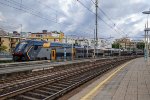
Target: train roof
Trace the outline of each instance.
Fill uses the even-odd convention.
[[[71,48],[72,47],[72,44],[65,43],[51,42],[50,45],[50,47],[60,47]],[[33,42],[34,45],[39,45],[40,46],[44,44],[45,43],[50,43],[46,41],[36,40],[24,40],[20,42],[27,42],[28,43]],[[76,45],[78,46],[73,46],[75,48],[84,48],[84,46]]]
[[[20,42],[25,42],[30,44],[32,41],[33,45],[41,46],[45,43],[48,43],[46,41],[34,40],[23,40]]]
[[[50,47],[67,47],[65,48],[70,47],[73,46],[71,44],[63,43],[51,42],[50,45]]]
[[[80,49],[84,48],[84,46],[78,45],[73,47],[76,48],[82,48]]]

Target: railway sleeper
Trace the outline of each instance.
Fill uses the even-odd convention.
[[[48,96],[52,94],[50,93],[49,92],[38,89],[34,89],[36,90],[32,90],[36,93],[42,94]]]
[[[16,97],[13,98],[16,100],[16,99],[19,100],[38,100],[40,99],[35,99],[35,98],[24,95],[20,95]]]
[[[49,84],[51,85],[48,85],[48,87],[56,88],[57,89],[61,90],[63,87],[58,86],[53,84]]]
[[[79,81],[70,86],[66,88],[65,88],[57,93],[54,94],[44,99],[44,100],[51,99],[55,99],[57,97],[62,95],[68,91],[72,90],[72,89],[77,87],[78,85],[82,83],[82,84],[87,81],[89,80],[86,80],[87,76],[84,80],[80,80],[80,83]],[[93,78],[91,76],[87,78]],[[94,76],[93,74],[92,76]],[[97,75],[98,75],[98,74],[97,73]]]
[[[50,89],[52,91],[56,92],[60,90],[60,89],[53,87],[49,86],[45,86],[45,87]],[[61,89],[62,89],[62,88],[61,87]]]
[[[58,83],[53,83],[54,85],[63,87],[67,87],[69,85]]]
[[[35,87],[39,86],[37,87],[44,85],[41,83],[35,86],[32,87],[31,89],[31,85],[29,89],[29,86],[27,89],[28,91],[32,89],[33,89],[33,87],[35,88]],[[5,89],[5,93],[9,93],[10,91],[14,91],[18,88],[12,88],[14,89],[6,90]],[[49,81],[53,82],[57,80],[55,79],[59,80],[63,79],[61,78],[63,77],[58,77],[60,78],[56,78]],[[3,95],[5,99],[5,96],[2,94],[1,97],[2,99],[3,97]],[[12,93],[14,94],[10,95],[12,98],[12,95],[14,95],[17,93]],[[48,83],[46,82],[47,85],[49,82],[48,80]],[[23,92],[21,88],[22,94]],[[7,99],[9,97],[8,95]],[[24,89],[23,88],[23,90],[24,90]],[[19,93],[20,93],[20,92],[19,91]]]
[[[53,94],[59,91],[59,90],[54,89],[47,87],[42,87],[43,90],[44,88],[44,90]]]
[[[50,94],[51,95],[55,93],[56,92],[51,91],[50,92],[48,88],[44,88],[42,87],[37,90],[43,91]]]
[[[68,82],[73,83],[78,82],[79,78],[80,77],[72,77],[74,78],[69,78],[69,79],[62,81],[64,82]]]
[[[47,73],[47,70],[40,70],[41,71],[33,72],[31,73],[27,75],[28,74],[20,73],[19,76],[15,77],[17,76],[13,76],[9,78],[7,78],[8,80],[9,81],[5,80],[5,82],[8,82],[21,79],[22,78],[26,78],[34,76],[40,75],[44,73]],[[58,70],[60,68],[60,70],[65,68],[64,67],[59,67],[58,69],[56,68],[52,68],[55,69],[56,69],[57,72]],[[48,70],[52,70],[52,69],[48,69]],[[76,67],[75,64],[74,67]],[[53,70],[52,72],[54,72]],[[64,66],[65,66],[65,65],[64,64]],[[67,65],[67,67],[68,67],[68,66]],[[14,79],[13,80],[13,78],[14,78]],[[4,81],[3,80],[3,82],[4,82]]]
[[[62,81],[58,83],[62,84],[69,85],[73,83],[65,82]]]
[[[40,94],[33,92],[29,92],[22,94],[24,95],[38,99],[43,99],[47,97],[46,95]]]

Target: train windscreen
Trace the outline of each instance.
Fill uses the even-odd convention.
[[[18,48],[17,46],[16,51],[21,51],[23,48],[24,50],[27,45],[27,42],[21,42],[20,44],[19,42]]]

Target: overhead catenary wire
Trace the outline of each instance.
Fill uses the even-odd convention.
[[[97,15],[99,20],[100,20],[110,28],[115,31],[115,32],[120,34],[121,35],[122,35],[121,32],[117,31],[119,30],[114,29],[114,27],[109,24],[105,21],[98,15]],[[94,12],[91,10],[85,5],[81,2],[82,1],[77,0],[79,3],[89,11],[95,15],[96,15],[95,12]],[[93,0],[90,1],[95,4]]]
[[[118,30],[124,34],[125,34],[127,33],[121,30],[121,29],[117,27],[115,22],[103,11],[100,7],[98,7],[99,9],[106,17]]]
[[[119,32],[117,31],[119,30],[114,29],[114,27],[109,24],[105,21],[99,16],[98,15],[99,21],[100,19],[103,23],[116,32],[121,35],[124,35]]]
[[[47,18],[40,15],[38,14],[41,12],[37,12],[33,9],[27,7],[20,3],[13,0],[6,0],[6,1],[11,3],[12,4],[19,6],[18,8],[8,4],[2,3],[4,2],[0,2],[1,3],[7,6],[11,7],[15,9],[20,10],[35,16],[40,18],[46,20],[59,24],[63,24],[61,22],[57,22],[57,19],[56,18],[52,19]],[[21,4],[21,9],[20,7]],[[65,25],[64,23],[63,25]]]
[[[91,1],[95,6],[95,2],[92,0]]]
[[[34,9],[30,7],[28,7],[22,4],[22,0],[21,0],[21,4],[20,2],[17,2],[13,0],[4,0],[6,1],[20,7],[20,9],[25,9],[32,12],[39,14],[41,14],[42,16],[42,14],[39,10],[34,8]]]
[[[98,8],[103,14],[104,15],[105,15],[108,20],[115,26],[118,30],[119,31],[126,35],[126,32],[122,31],[121,29],[117,27],[115,22],[103,11],[103,9],[98,6]],[[90,1],[95,5],[94,1],[92,0]]]
[[[5,2],[0,1],[0,4],[3,5],[10,7],[15,9],[20,10],[27,13],[40,18],[44,20],[47,20],[52,22],[57,23],[55,20],[51,20],[48,18],[42,16],[37,13],[41,13],[33,10],[35,9],[31,9],[29,8],[24,6],[23,4],[19,3],[14,3],[13,0],[12,1],[10,0],[5,0]],[[89,8],[89,11],[93,13],[94,15],[95,13],[91,10]],[[57,24],[62,24],[65,25],[63,23],[59,23]],[[5,3],[8,2],[10,3]],[[86,7],[84,4],[83,5]],[[17,6],[14,6],[15,5]],[[21,5],[21,6],[20,7],[20,5]],[[87,8],[88,8],[88,7],[87,6]],[[104,20],[104,22],[105,22],[105,21]],[[108,25],[107,24],[107,26],[108,26]]]
[[[57,23],[56,22],[55,20],[51,20],[45,17],[40,16],[40,15],[27,10],[28,9],[23,9],[23,6],[21,10],[20,7],[16,7],[12,5],[14,3],[11,3],[11,5],[0,1],[0,4],[6,6],[19,10],[27,13],[33,15],[42,19],[47,20],[53,22]]]
[[[14,24],[4,21],[0,21],[0,28],[4,30],[13,31],[20,28],[20,24],[16,24],[12,23]]]
[[[79,3],[89,11],[95,15],[95,12],[94,12],[85,5],[79,0],[77,0]]]
[[[109,24],[105,21],[98,15],[98,19],[100,20],[110,28],[121,35],[124,35],[122,34],[120,33],[122,32],[118,32],[115,28],[114,30],[114,27]],[[82,6],[95,15],[95,14],[96,13],[91,10],[79,0],[77,0]]]
[[[57,19],[52,20],[42,16],[39,14],[41,12],[38,12],[33,9],[31,9],[25,6],[21,3],[17,2],[13,0],[5,0],[5,2],[0,1],[0,5],[8,6],[9,7],[22,11],[37,17],[43,19],[43,20],[47,20],[55,23],[60,24],[64,26],[66,24],[60,23],[62,22],[58,22],[54,21]]]
[[[58,22],[56,18],[53,20],[43,17],[38,14],[41,12],[37,12],[32,9],[29,8],[24,6],[23,4],[12,0],[11,1],[9,0],[5,0],[8,2],[15,5],[19,6],[20,7],[15,7],[11,5],[3,3],[4,2],[0,2],[0,4],[11,7],[18,10],[22,10],[22,11],[30,14],[40,18],[46,20],[59,24],[62,24],[62,22]],[[57,11],[56,9],[55,11]],[[65,25],[64,23],[63,25]],[[54,9],[53,8],[53,10],[54,10]],[[30,13],[30,11],[31,11],[31,12]]]
[[[0,25],[5,25],[13,27],[20,27],[20,24],[9,23],[9,22],[4,21],[0,21]]]
[[[53,8],[46,4],[43,4],[44,3],[40,0],[35,0],[41,4],[45,5],[44,6],[56,12],[57,12],[57,10]]]
[[[58,12],[64,15],[65,15],[65,14],[56,9],[53,8],[47,4],[44,3],[40,0],[36,0],[38,3],[43,4],[41,5],[47,8],[52,10],[51,11],[52,11],[56,14],[54,15],[57,16]],[[50,12],[50,13],[51,13],[52,12]]]

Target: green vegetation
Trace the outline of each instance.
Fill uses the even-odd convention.
[[[0,47],[0,51],[6,51],[7,47],[3,45],[1,46]]]
[[[138,44],[137,42],[137,47],[138,49],[142,49],[142,51],[145,47],[145,43],[143,42],[139,42]]]
[[[113,43],[112,46],[112,48],[118,49],[123,47],[118,43]]]

